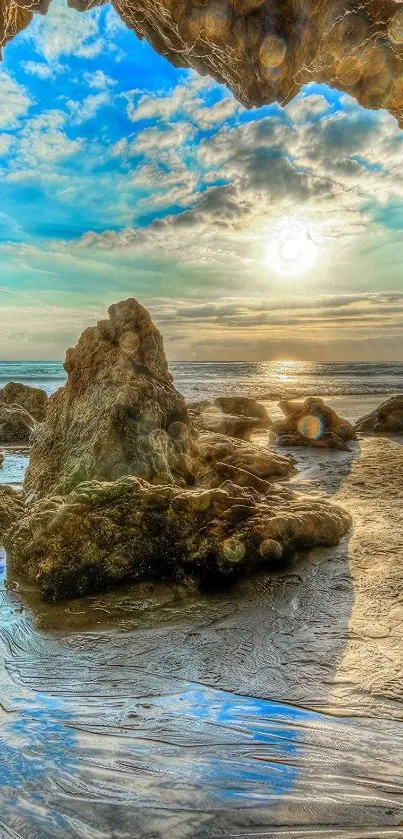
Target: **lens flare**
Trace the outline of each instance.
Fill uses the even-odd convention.
[[[324,424],[321,417],[312,414],[299,419],[298,428],[300,434],[310,440],[318,440],[324,435]]]

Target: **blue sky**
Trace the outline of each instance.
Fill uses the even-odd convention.
[[[59,358],[86,325],[101,315],[109,303],[133,294],[149,306],[164,335],[168,354],[171,359],[244,358],[348,359],[401,357],[403,225],[402,133],[387,113],[365,111],[349,98],[321,85],[307,87],[285,110],[276,105],[248,112],[225,89],[194,72],[176,69],[125,28],[109,5],[82,15],[55,0],[47,17],[36,16],[32,27],[7,46],[0,72],[0,164],[2,185],[0,213],[0,252],[2,305],[1,358]]]

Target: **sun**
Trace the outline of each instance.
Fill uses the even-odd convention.
[[[315,266],[320,255],[321,241],[318,225],[304,219],[291,217],[279,219],[270,230],[267,246],[267,260],[269,264],[276,272],[285,276],[291,276],[304,273]]]

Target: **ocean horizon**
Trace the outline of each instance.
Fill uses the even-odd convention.
[[[177,388],[189,402],[221,396],[241,394],[265,400],[271,400],[314,395],[323,396],[395,394],[403,391],[403,362],[331,362],[271,361],[267,362],[227,361],[176,361],[168,364]],[[9,381],[18,381],[44,389],[49,395],[65,383],[66,375],[62,361],[19,360],[15,361],[0,361],[0,389]]]

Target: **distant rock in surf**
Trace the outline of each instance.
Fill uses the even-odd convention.
[[[3,389],[0,390],[0,402],[10,405],[16,405],[20,406],[27,411],[36,422],[44,422],[46,411],[46,406],[48,399],[46,392],[42,389],[33,387],[19,382],[8,382]]]
[[[403,395],[398,395],[391,398],[384,402],[373,412],[359,419],[355,426],[356,431],[362,433],[403,433]]]
[[[216,432],[249,441],[252,433],[259,430],[266,430],[271,426],[272,422],[264,406],[252,398],[237,396],[235,397],[218,397],[212,402],[205,400],[188,404],[188,410],[194,425],[199,429]]]
[[[36,423],[32,416],[23,408],[19,405],[2,403],[0,401],[0,445],[28,445],[36,427]]]
[[[224,413],[239,416],[255,418],[259,421],[258,429],[267,429],[272,425],[272,421],[265,407],[259,402],[253,398],[241,396],[231,396],[227,397],[219,397],[214,400],[214,404]]]
[[[346,442],[356,440],[356,434],[352,425],[346,420],[341,417],[320,398],[309,397],[305,401],[295,402],[288,400],[281,401],[279,405],[286,417],[275,422],[272,428],[272,435],[277,445],[287,447],[299,447],[332,448],[346,451],[350,451]]]
[[[189,415],[193,425],[196,429],[215,432],[246,441],[249,441],[253,431],[257,430],[259,426],[259,420],[253,417],[232,415],[224,413],[213,403],[200,403],[200,407],[188,406]]]

